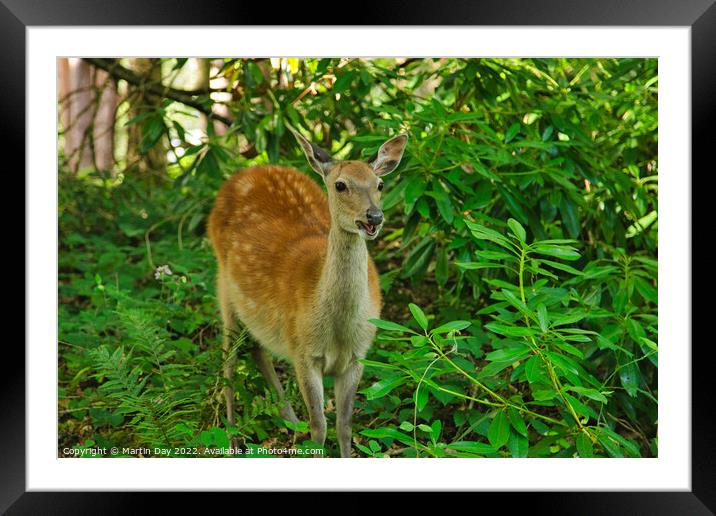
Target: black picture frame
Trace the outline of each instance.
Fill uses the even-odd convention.
[[[25,148],[26,63],[25,29],[30,26],[120,25],[246,25],[246,21],[313,25],[504,25],[597,26],[685,26],[691,27],[692,117],[692,170],[702,172],[701,176],[691,174],[693,180],[714,172],[709,150],[716,142],[715,119],[716,97],[716,0],[547,0],[486,2],[462,0],[446,4],[421,0],[408,3],[361,1],[359,9],[346,9],[331,5],[306,4],[286,5],[286,18],[278,22],[275,7],[266,2],[162,0],[158,1],[0,0],[0,69],[2,73],[0,141],[19,161],[12,169],[25,168],[24,152],[16,151]],[[557,514],[710,514],[716,513],[716,440],[709,408],[713,403],[711,339],[692,339],[692,490],[688,492],[610,492],[564,493],[536,492],[507,495],[514,508]],[[144,500],[137,503],[137,493],[105,492],[26,492],[25,383],[25,353],[23,348],[6,340],[3,352],[2,390],[2,424],[0,428],[0,511],[9,514],[116,514],[148,508]],[[161,497],[164,511],[169,513],[171,505],[187,503],[183,492]],[[693,234],[699,235],[710,221],[692,214]],[[501,493],[481,493],[472,495],[484,507]],[[704,312],[710,304],[699,304],[692,298],[692,313]],[[19,183],[14,191],[25,191],[24,181],[16,171],[15,178]],[[692,247],[692,275],[696,264]],[[224,495],[229,500],[243,495]]]

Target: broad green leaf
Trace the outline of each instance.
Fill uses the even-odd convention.
[[[515,346],[517,347],[504,348],[491,352],[486,355],[486,359],[489,361],[506,362],[514,362],[525,358],[531,355],[531,349],[526,346]]]
[[[362,391],[369,400],[377,399],[386,395],[394,389],[406,382],[407,378],[404,376],[400,376],[396,377],[388,378],[376,382],[366,389]]]
[[[491,445],[497,450],[507,443],[510,432],[510,425],[507,417],[504,411],[499,411],[492,421],[488,431],[488,439]]]
[[[528,431],[525,423],[519,411],[512,407],[509,407],[508,414],[509,412],[509,417],[512,427],[520,434],[528,438]]]
[[[469,220],[470,219],[464,219],[464,221],[474,237],[480,240],[488,240],[509,250],[513,249],[513,246],[506,237],[497,232],[482,225]]]
[[[454,264],[461,269],[466,270],[470,270],[504,268],[505,266],[501,264],[497,263],[487,262],[459,262]]]
[[[571,274],[579,276],[583,275],[583,273],[575,268],[568,265],[553,261],[542,258],[540,258],[540,262],[562,271],[567,272]]]
[[[489,330],[502,335],[516,337],[532,336],[537,334],[537,331],[531,328],[524,327],[518,326],[509,326],[497,323],[492,322],[485,325],[485,328],[489,329]]]
[[[415,333],[414,331],[404,326],[397,323],[382,320],[378,319],[369,319],[369,322],[379,328],[384,330],[406,332],[411,333]]]
[[[585,458],[590,458],[594,457],[593,448],[593,444],[590,438],[581,431],[575,440],[576,447],[580,457]]]
[[[404,431],[412,432],[414,428],[413,424],[407,421],[403,421],[400,425],[399,428]]]
[[[501,293],[509,303],[519,310],[522,314],[530,318],[535,318],[535,314],[509,289],[502,289]]]
[[[658,302],[658,292],[657,288],[652,285],[651,282],[648,282],[642,278],[638,277],[635,280],[635,286],[640,295],[645,299],[655,304],[659,303]]]
[[[597,419],[597,414],[587,405],[583,403],[578,399],[564,392],[564,397],[566,398],[577,413],[583,416],[590,418]]]
[[[424,313],[421,308],[416,305],[412,303],[409,303],[409,308],[414,318],[419,325],[423,330],[427,330],[428,326],[428,322],[426,317]]]
[[[472,323],[469,321],[451,321],[440,326],[436,328],[431,331],[432,334],[436,334],[447,333],[453,331],[461,331],[469,327]]]
[[[508,129],[506,133],[504,143],[508,143],[513,140],[515,136],[519,133],[521,127],[519,122],[514,122]]]
[[[529,382],[533,383],[541,381],[546,382],[547,380],[546,374],[543,363],[541,358],[537,356],[532,356],[525,364],[525,374]]]
[[[513,458],[523,458],[527,457],[528,453],[529,443],[528,438],[518,433],[513,430],[509,432],[508,444],[508,448]]]
[[[441,434],[442,426],[442,422],[439,420],[435,420],[431,425],[431,438],[435,441],[439,440]]]
[[[429,396],[429,391],[426,385],[420,385],[414,393],[413,398],[414,396],[414,401],[416,405],[417,411],[420,412],[424,409],[427,404]]]
[[[512,231],[515,236],[517,236],[518,240],[522,243],[526,243],[526,232],[523,226],[516,220],[512,218],[508,218],[508,225]]]
[[[534,252],[544,255],[552,256],[567,260],[576,260],[580,258],[579,252],[574,248],[570,246],[542,245],[540,242],[532,246]]]
[[[610,456],[616,458],[623,458],[623,453],[618,442],[604,433],[600,432],[597,437],[598,441],[605,449]]]
[[[479,455],[483,455],[492,454],[496,452],[495,448],[490,445],[483,443],[471,441],[457,441],[448,445],[448,449],[452,449],[458,451],[473,453]]]
[[[540,303],[537,308],[537,317],[541,331],[546,332],[549,328],[549,319],[546,307],[543,303]]]
[[[366,429],[361,431],[360,434],[368,437],[379,438],[388,438],[396,440],[407,446],[413,446],[414,442],[413,437],[405,434],[393,428],[381,428],[377,429]]]
[[[640,383],[640,372],[638,364],[632,361],[630,361],[619,368],[619,377],[622,385],[627,392],[632,397],[636,397],[638,388]]]
[[[603,403],[607,403],[608,399],[599,391],[595,389],[578,386],[569,386],[568,389],[582,395],[599,402]]]

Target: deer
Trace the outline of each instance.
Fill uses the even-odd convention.
[[[274,165],[258,165],[238,171],[221,185],[208,220],[208,232],[217,261],[217,293],[223,325],[224,391],[228,423],[235,424],[234,392],[232,385],[237,356],[231,353],[231,335],[242,323],[257,344],[251,351],[251,357],[268,384],[278,395],[281,417],[295,424],[299,420],[286,396],[273,364],[274,356],[292,363],[299,389],[307,410],[311,440],[324,447],[327,427],[324,409],[323,376],[334,376],[337,439],[341,457],[351,457],[354,401],[363,370],[362,362],[371,346],[377,329],[368,319],[379,319],[382,305],[378,271],[368,252],[367,242],[376,239],[384,223],[384,214],[380,207],[383,178],[398,167],[408,140],[406,133],[386,140],[369,160],[337,160],[289,126],[312,170],[319,175],[326,187],[325,194],[316,181],[294,168]]]

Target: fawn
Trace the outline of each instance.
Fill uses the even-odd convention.
[[[230,423],[235,423],[232,381],[236,357],[231,355],[229,334],[240,320],[259,344],[251,351],[257,367],[282,401],[281,416],[295,423],[297,418],[284,393],[273,366],[272,353],[293,363],[299,388],[308,411],[312,441],[324,445],[326,435],[323,375],[335,376],[336,428],[341,457],[351,457],[352,419],[354,399],[363,368],[359,360],[365,357],[375,334],[375,327],[367,320],[380,317],[381,299],[377,270],[367,251],[366,241],[377,237],[384,220],[379,204],[383,184],[381,177],[395,170],[400,163],[408,136],[403,134],[386,141],[369,161],[334,161],[329,154],[291,128],[313,171],[318,173],[326,184],[327,194],[309,177],[295,169],[276,166],[257,166],[240,171],[226,181],[218,193],[208,224],[208,230],[218,263],[218,295],[224,327],[224,340],[227,418]]]

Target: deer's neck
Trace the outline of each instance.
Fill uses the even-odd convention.
[[[367,309],[368,301],[368,253],[365,241],[360,235],[344,231],[334,222],[331,227],[329,234],[326,257],[319,285],[318,306],[319,312],[330,314],[333,319],[337,317],[349,320]]]

